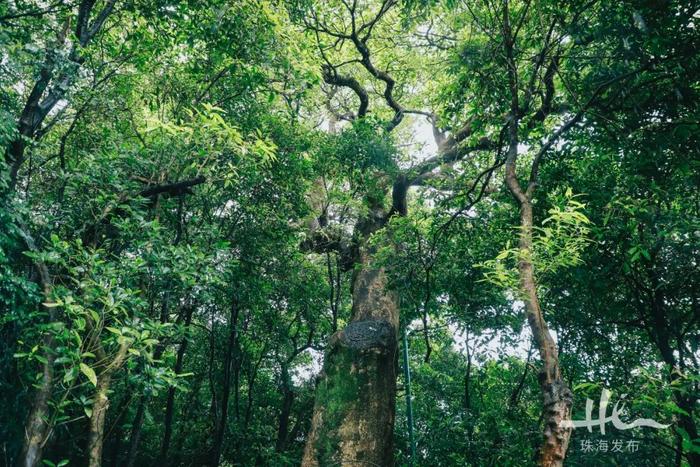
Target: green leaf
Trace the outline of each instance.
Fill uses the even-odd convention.
[[[95,371],[90,367],[84,363],[80,362],[80,369],[83,374],[87,377],[92,384],[96,387],[97,383],[97,377]]]

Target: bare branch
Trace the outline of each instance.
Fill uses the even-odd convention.
[[[352,90],[357,96],[360,101],[360,104],[357,113],[358,118],[366,115],[369,104],[369,99],[367,91],[362,86],[353,76],[339,74],[335,68],[327,64],[322,67],[323,78],[325,82],[332,85],[346,87]]]

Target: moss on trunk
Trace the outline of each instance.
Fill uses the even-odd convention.
[[[386,289],[386,275],[382,269],[370,269],[367,256],[363,262],[363,269],[358,272],[353,285],[353,318],[348,326],[331,337],[317,388],[312,427],[306,444],[302,466],[346,465],[393,466],[393,433],[397,369],[397,331],[398,313],[397,296]]]

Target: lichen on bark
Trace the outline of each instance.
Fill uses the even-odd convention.
[[[366,255],[363,259],[363,268],[357,273],[353,285],[353,315],[349,324],[331,337],[317,388],[312,427],[306,444],[302,466],[313,466],[338,465],[343,466],[372,465],[393,466],[393,435],[397,366],[397,345],[398,299],[395,293],[388,290],[385,272],[381,269],[369,268],[369,259]]]

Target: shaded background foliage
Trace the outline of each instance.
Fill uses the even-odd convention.
[[[46,461],[84,464],[97,375],[102,370],[94,349],[101,345],[111,358],[126,335],[134,342],[111,381],[102,459],[103,465],[299,465],[311,420],[315,380],[328,337],[350,319],[352,269],[345,262],[353,225],[374,205],[389,207],[390,178],[416,161],[415,133],[429,133],[418,114],[397,134],[386,133],[387,108],[349,122],[336,118],[353,95],[332,95],[323,83],[317,41],[305,25],[309,8],[331,8],[319,2],[206,1],[178,2],[121,1],[94,42],[85,48],[73,84],[31,141],[14,191],[3,169],[0,244],[0,444],[6,465],[15,463],[23,446],[23,424],[40,378],[44,333],[56,337],[56,384],[51,393],[51,434],[44,451]],[[583,8],[585,19],[566,26],[574,51],[559,62],[551,106],[567,116],[605,80],[640,69],[623,85],[607,87],[580,125],[551,150],[541,168],[534,224],[544,226],[557,199],[544,193],[575,193],[591,226],[578,260],[539,278],[546,318],[556,333],[565,379],[575,391],[574,418],[583,419],[585,397],[596,399],[605,386],[617,397],[626,393],[630,418],[647,417],[674,424],[670,430],[613,431],[612,438],[640,440],[638,453],[583,453],[580,442],[612,439],[575,430],[567,465],[693,465],[688,454],[700,452],[687,427],[698,423],[700,201],[697,2],[540,2],[519,52],[524,56],[537,50],[541,16],[567,17]],[[373,237],[393,288],[401,295],[401,322],[408,333],[417,454],[413,465],[530,465],[535,462],[541,426],[536,360],[518,294],[488,280],[486,266],[517,242],[517,211],[498,170],[484,198],[469,210],[468,186],[493,160],[490,152],[442,169],[438,177],[409,192],[409,215],[395,218]],[[508,105],[499,38],[487,35],[490,3],[430,2],[402,2],[376,33],[377,62],[400,78],[399,95],[413,106],[434,108],[447,131],[471,117],[474,138],[497,135]],[[56,56],[56,71],[70,66],[58,37],[66,24],[74,26],[76,2],[9,2],[0,6],[0,145],[6,150],[17,137],[18,116],[47,56]],[[404,381],[399,379],[395,436],[398,464],[409,465]],[[46,262],[51,272],[58,320],[50,324],[33,263]],[[547,120],[529,126],[522,140],[533,146],[559,123]],[[330,249],[310,252],[309,224],[320,224]],[[351,74],[364,82],[369,79],[358,67]],[[516,14],[530,2],[513,2]],[[513,256],[500,258],[512,269]]]

